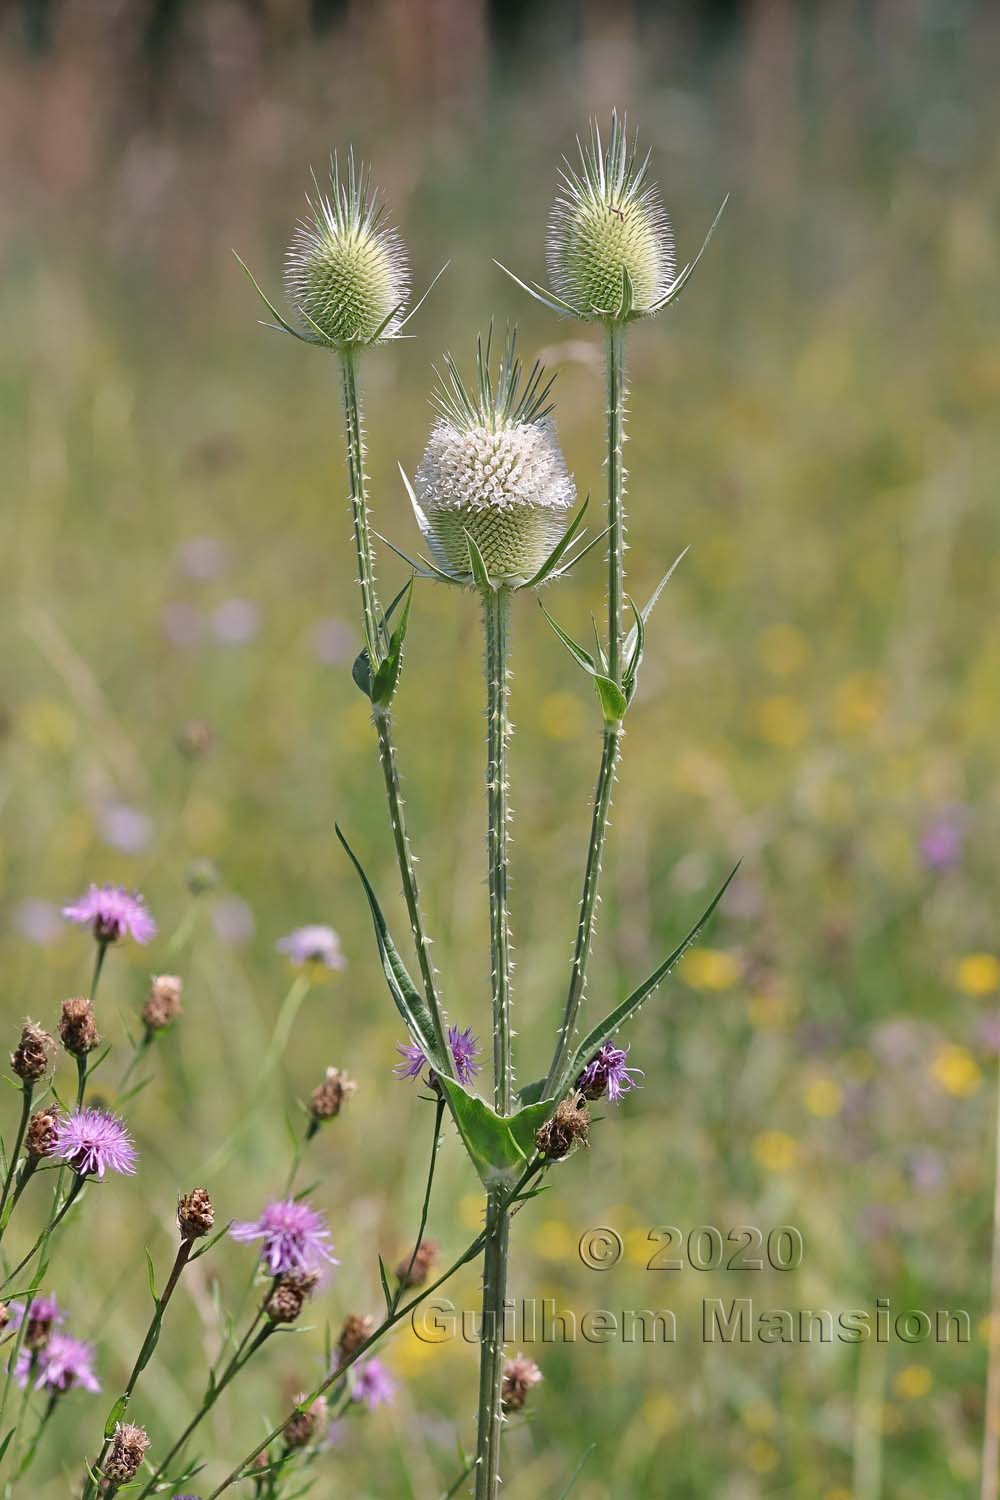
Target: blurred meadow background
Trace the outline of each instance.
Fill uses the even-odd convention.
[[[559,367],[557,425],[580,491],[601,495],[603,384],[598,337],[527,301],[492,262],[543,280],[544,230],[558,163],[590,116],[626,107],[653,155],[683,260],[696,250],[726,191],[733,195],[716,236],[678,308],[631,335],[630,588],[641,599],[684,546],[692,547],[655,616],[618,788],[588,1014],[608,1009],[673,946],[737,856],[745,862],[720,917],[629,1034],[645,1082],[515,1222],[513,1288],[575,1310],[671,1307],[679,1343],[527,1346],[546,1376],[509,1437],[505,1494],[555,1498],[592,1441],[574,1498],[928,1500],[977,1494],[986,1356],[1000,988],[995,859],[1000,832],[998,522],[998,11],[958,0],[682,4],[457,0],[36,0],[4,6],[1,22],[0,465],[4,480],[0,962],[7,1048],[26,1013],[52,1027],[60,1001],[88,984],[91,944],[57,914],[92,879],[141,888],[162,929],[156,945],[111,952],[98,1005],[102,1031],[125,1049],[153,969],[184,975],[185,1016],[150,1057],[148,1086],[127,1108],[142,1154],[139,1175],[104,1185],[66,1229],[51,1279],[78,1335],[95,1339],[105,1396],[70,1395],[28,1485],[43,1500],[64,1496],[129,1369],[148,1313],[143,1246],[166,1269],[177,1192],[204,1181],[223,1219],[254,1217],[288,1170],[288,1117],[333,1063],[358,1079],[358,1094],[315,1143],[305,1173],[332,1222],[340,1264],[303,1337],[276,1342],[220,1404],[199,1445],[215,1483],[323,1367],[323,1323],[381,1306],[376,1254],[395,1264],[416,1226],[431,1111],[390,1073],[400,1036],[357,883],[332,833],[340,820],[406,935],[366,704],[349,679],[359,640],[335,361],[256,326],[259,307],[230,252],[237,249],[273,296],[311,167],[350,141],[372,163],[424,283],[451,258],[412,333],[363,362],[376,527],[410,549],[416,535],[395,462],[413,471],[429,425],[430,366],[448,346],[466,363],[478,327],[516,317],[524,349]],[[479,627],[472,596],[419,585],[396,721],[428,922],[451,1016],[489,1039]],[[600,735],[597,701],[525,596],[515,607],[513,717],[516,997],[520,1077],[538,1074],[563,998]],[[392,1406],[346,1423],[318,1470],[317,1495],[436,1496],[456,1477],[455,1440],[473,1441],[476,1349],[457,1340],[434,1348],[402,1331],[384,1351],[399,1390]],[[763,1307],[967,1309],[970,1343],[705,1346],[699,1335],[702,1298],[744,1296]],[[161,1453],[191,1411],[218,1339],[218,1307],[242,1296],[252,1252],[224,1243],[187,1278],[132,1409]],[[652,1226],[797,1225],[806,1247],[799,1271],[647,1272]],[[278,1072],[260,1089],[259,1070],[292,975],[275,942],[307,921],[335,927],[350,965],[310,991]],[[449,1135],[429,1231],[454,1254],[480,1225],[479,1185]],[[581,638],[604,595],[596,553],[545,602]],[[604,1274],[581,1264],[577,1242],[595,1224],[618,1229],[625,1257]],[[43,1210],[40,1189],[11,1235],[23,1251]],[[125,1051],[105,1062],[94,1086],[112,1102]],[[406,570],[383,548],[379,572],[387,595]],[[475,1308],[478,1274],[470,1267],[452,1295]]]

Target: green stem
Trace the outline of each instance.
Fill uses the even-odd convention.
[[[500,589],[484,592],[487,696],[487,760],[488,858],[494,1049],[494,1107],[499,1114],[510,1114],[512,1106],[510,990],[510,942],[508,900],[508,850],[509,788],[507,758],[509,735],[508,703],[509,591]],[[476,1461],[476,1500],[496,1500],[500,1482],[500,1452],[503,1420],[500,1395],[503,1369],[503,1308],[506,1295],[509,1236],[509,1215],[502,1192],[495,1188],[487,1193]]]
[[[11,1153],[0,1199],[0,1240],[7,1225],[6,1208],[30,1113],[34,1086],[32,1080],[24,1079],[22,1083],[22,1108],[13,1149]]]
[[[0,1289],[1,1294],[29,1263],[37,1252],[45,1246],[51,1234],[68,1212],[82,1189],[85,1179],[77,1175],[65,1200],[38,1237],[32,1247],[8,1276],[4,1280]]]
[[[122,1395],[123,1399],[123,1414],[133,1393],[141,1373],[151,1356],[153,1342],[158,1336],[164,1313],[192,1251],[192,1241],[184,1238],[180,1244],[170,1273],[161,1295],[155,1302],[155,1309]],[[98,1492],[92,1475],[101,1476],[106,1458],[112,1446],[113,1437],[106,1437],[96,1463],[86,1477],[83,1492],[83,1500],[88,1500]]]
[[[361,599],[364,637],[372,674],[383,659],[382,619],[374,573],[374,563],[368,516],[367,483],[364,464],[365,443],[357,373],[357,353],[347,348],[341,356],[351,515]],[[449,1059],[443,1013],[420,904],[415,865],[407,831],[389,708],[376,708],[373,715],[378,738],[378,748],[402,888],[417,955],[421,977],[442,1058]]]
[[[405,1274],[400,1280],[392,1299],[391,1310],[395,1311],[403,1294],[409,1284],[409,1277],[418,1254],[427,1224],[437,1158],[441,1127],[445,1108],[444,1098],[439,1092],[436,1101],[436,1110],[430,1157],[420,1220],[413,1248]]]

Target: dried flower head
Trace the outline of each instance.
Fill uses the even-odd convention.
[[[607,143],[603,142],[597,122],[592,122],[589,144],[579,142],[580,168],[565,163],[550,220],[546,260],[553,289],[568,311],[586,320],[625,321],[654,313],[668,300],[676,277],[672,228],[656,186],[647,182],[649,156],[639,158],[635,138],[629,139],[625,119],[613,114]]]
[[[355,1373],[350,1395],[354,1402],[364,1404],[370,1412],[392,1401],[396,1392],[396,1381],[382,1363],[377,1358],[371,1358],[360,1364]]]
[[[36,1376],[34,1383],[36,1389],[46,1390],[51,1394],[60,1395],[77,1386],[94,1393],[100,1392],[101,1386],[93,1370],[94,1352],[90,1344],[54,1331],[38,1354],[23,1346],[17,1361],[15,1375],[20,1388],[25,1388],[32,1376]]]
[[[20,1040],[15,1050],[11,1055],[11,1065],[15,1074],[25,1082],[35,1083],[44,1075],[55,1044],[53,1039],[40,1025],[27,1018],[23,1025]]]
[[[265,1310],[269,1319],[276,1324],[290,1324],[295,1322],[300,1315],[306,1302],[318,1284],[319,1276],[315,1271],[307,1274],[288,1273],[280,1277],[269,1296],[265,1305]]]
[[[292,1450],[304,1448],[313,1442],[320,1434],[327,1416],[327,1405],[324,1397],[319,1397],[308,1406],[296,1410],[285,1424],[282,1434],[286,1448]],[[297,1403],[305,1401],[306,1393],[301,1392],[294,1398]]]
[[[25,1147],[28,1157],[36,1161],[52,1155],[56,1149],[57,1129],[60,1117],[59,1112],[54,1108],[50,1107],[35,1112],[30,1116],[25,1135]]]
[[[12,1314],[9,1303],[0,1302],[0,1333],[2,1333],[11,1322]]]
[[[470,1027],[462,1030],[453,1024],[448,1030],[448,1039],[458,1080],[464,1085],[471,1084],[482,1069],[477,1060],[481,1048]],[[402,1059],[393,1069],[395,1077],[400,1080],[418,1078],[428,1061],[423,1049],[416,1043],[411,1042],[406,1044],[396,1043],[396,1049]]]
[[[588,1146],[590,1118],[582,1096],[575,1094],[561,1101],[551,1118],[537,1131],[535,1141],[537,1150],[549,1160],[560,1160],[566,1157],[579,1142]]]
[[[258,1220],[233,1223],[230,1229],[231,1238],[243,1244],[262,1240],[261,1261],[270,1276],[279,1276],[289,1273],[308,1274],[320,1271],[325,1263],[338,1264],[329,1245],[330,1233],[325,1217],[306,1202],[289,1199],[272,1201],[263,1210]]]
[[[119,1423],[115,1426],[111,1448],[103,1467],[103,1475],[113,1485],[128,1484],[138,1473],[150,1444],[149,1436],[143,1428],[130,1423]]]
[[[300,965],[313,964],[333,970],[343,970],[348,963],[342,952],[338,934],[329,926],[313,924],[295,930],[276,943],[277,950],[289,956],[293,964]]]
[[[182,998],[183,982],[180,977],[164,975],[154,977],[142,1014],[142,1019],[146,1027],[151,1031],[165,1030],[182,1014]]]
[[[331,159],[329,196],[322,193],[314,177],[315,197],[307,199],[311,216],[297,227],[287,254],[285,276],[286,293],[298,316],[300,335],[308,341],[344,349],[394,337],[400,329],[403,310],[410,296],[410,277],[406,249],[400,236],[385,223],[385,212],[365,165],[356,162],[352,151],[348,154],[346,174],[342,176],[337,158]]]
[[[621,1049],[608,1042],[602,1046],[577,1079],[576,1088],[587,1100],[596,1100],[606,1095],[613,1102],[619,1102],[624,1093],[638,1086],[633,1075],[642,1076],[641,1070],[626,1066],[630,1048]]]
[[[357,1085],[346,1073],[339,1069],[331,1066],[326,1069],[324,1080],[311,1093],[309,1103],[309,1112],[313,1120],[320,1122],[337,1117],[345,1101],[356,1091]]]
[[[195,719],[184,724],[178,732],[176,738],[177,747],[182,754],[191,759],[198,759],[210,753],[215,743],[215,735],[211,725],[207,721]]]
[[[86,893],[75,902],[63,908],[63,917],[78,924],[91,926],[95,937],[102,944],[113,943],[128,934],[139,944],[147,944],[156,934],[158,927],[146,908],[142,896],[109,884],[101,886],[91,884]]]
[[[214,1208],[207,1190],[202,1187],[197,1187],[179,1198],[177,1208],[177,1220],[182,1240],[193,1240],[207,1236],[212,1231],[215,1221]]]
[[[337,1364],[338,1368],[354,1355],[366,1342],[375,1329],[375,1320],[369,1315],[348,1314],[342,1327],[337,1346],[339,1357]]]
[[[117,1173],[129,1175],[134,1174],[137,1153],[130,1135],[123,1122],[115,1116],[100,1109],[83,1108],[68,1116],[60,1117],[56,1129],[54,1154],[68,1165],[80,1176],[92,1175],[102,1180],[107,1169]]]
[[[77,1058],[85,1057],[97,1047],[101,1040],[91,1002],[88,998],[80,996],[65,1000],[62,1004],[58,1030],[60,1039],[66,1051]]]
[[[435,398],[439,413],[418,469],[413,500],[418,525],[437,564],[457,580],[471,581],[470,536],[492,581],[523,584],[539,571],[563,535],[576,492],[549,419],[551,382],[537,362],[524,380],[513,330],[508,335],[495,377],[492,372],[492,331],[477,343],[477,379],[470,391],[450,355],[445,357],[445,374]]]
[[[422,1240],[417,1247],[411,1259],[409,1255],[400,1262],[396,1269],[397,1280],[405,1287],[418,1287],[424,1285],[430,1272],[438,1259],[439,1248],[435,1241]]]
[[[531,1360],[519,1354],[506,1362],[503,1371],[501,1390],[502,1409],[507,1412],[519,1411],[523,1408],[529,1391],[544,1378],[538,1366]]]

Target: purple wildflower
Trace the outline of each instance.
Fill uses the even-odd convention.
[[[102,1388],[93,1371],[94,1351],[90,1344],[59,1333],[53,1333],[44,1348],[35,1353],[24,1347],[20,1352],[15,1369],[15,1378],[23,1390],[37,1371],[34,1388],[62,1395],[76,1385],[96,1394]]]
[[[392,1401],[396,1392],[396,1381],[381,1362],[376,1358],[371,1358],[360,1365],[354,1376],[351,1394],[353,1402],[363,1403],[371,1411]]]
[[[928,870],[943,871],[955,866],[961,858],[964,839],[964,822],[961,808],[953,808],[942,812],[926,825],[920,836],[919,849],[922,862]]]
[[[276,1276],[292,1273],[306,1275],[319,1271],[323,1261],[339,1265],[327,1243],[330,1233],[323,1215],[303,1201],[277,1200],[266,1205],[258,1220],[233,1223],[229,1231],[232,1238],[242,1244],[262,1240],[261,1259],[269,1275]]]
[[[115,1116],[100,1109],[83,1108],[70,1115],[62,1117],[56,1127],[54,1154],[81,1176],[93,1175],[102,1180],[106,1170],[128,1175],[134,1174],[137,1154],[133,1141],[124,1123]]]
[[[331,928],[324,925],[308,925],[295,930],[279,940],[276,946],[278,951],[288,955],[294,964],[301,965],[309,963],[319,964],[331,969],[344,969],[347,962],[341,951],[339,935]]]
[[[145,906],[142,896],[109,884],[101,886],[91,884],[87,892],[76,902],[63,908],[63,917],[78,924],[92,926],[96,939],[102,943],[111,943],[129,934],[140,944],[148,943],[156,934],[157,926]]]
[[[471,1084],[481,1070],[481,1065],[476,1060],[480,1051],[479,1043],[473,1034],[471,1027],[461,1030],[453,1024],[448,1031],[448,1040],[458,1080],[464,1085]],[[426,1055],[418,1044],[411,1042],[406,1044],[396,1043],[396,1049],[403,1060],[393,1068],[395,1077],[400,1080],[417,1077],[428,1062]]]
[[[577,1079],[576,1089],[590,1099],[598,1099],[606,1094],[612,1102],[618,1102],[624,1093],[637,1086],[632,1075],[642,1076],[641,1070],[628,1068],[626,1064],[629,1048],[623,1049],[617,1048],[610,1042],[606,1042],[599,1050]]]
[[[47,1341],[53,1329],[61,1325],[65,1320],[54,1295],[43,1294],[34,1298],[29,1304],[27,1313],[28,1323],[23,1342],[28,1349],[38,1349]],[[9,1308],[12,1326],[16,1330],[20,1328],[25,1312],[23,1303],[12,1303]]]

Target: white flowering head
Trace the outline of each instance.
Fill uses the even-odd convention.
[[[450,356],[446,358],[447,376],[435,398],[439,413],[416,474],[415,496],[419,523],[436,563],[451,575],[470,577],[470,537],[493,582],[516,585],[531,578],[544,564],[566,530],[567,516],[575,501],[575,487],[560,450],[550,416],[548,397],[552,383],[537,363],[523,382],[513,333],[508,338],[495,380],[490,371],[491,338],[478,343],[477,385],[470,393]]]
[[[603,142],[596,122],[592,122],[589,144],[580,143],[580,168],[566,163],[550,218],[546,259],[552,286],[558,298],[580,318],[597,321],[626,321],[654,313],[667,302],[675,279],[674,235],[657,187],[646,180],[649,158],[639,159],[635,139],[629,140],[625,122],[613,114],[608,141]]]
[[[331,163],[330,195],[322,194],[317,185],[315,198],[308,199],[311,217],[298,225],[286,257],[285,282],[287,295],[297,315],[302,338],[341,349],[367,345],[396,335],[410,291],[410,275],[405,245],[397,232],[385,224],[385,210],[372,186],[369,172],[349,154],[346,175],[340,172],[336,158]]]

